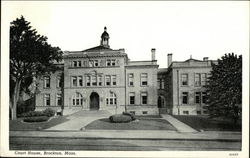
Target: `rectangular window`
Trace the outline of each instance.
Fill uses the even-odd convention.
[[[143,111],[142,114],[148,114],[148,111]]]
[[[208,86],[209,82],[209,78],[211,77],[211,73],[207,73],[206,76],[206,83]]]
[[[62,106],[62,95],[61,94],[57,94],[57,96],[56,100],[57,106]]]
[[[78,61],[78,67],[81,67],[82,66],[82,62],[80,61]]]
[[[113,105],[113,98],[110,98],[110,105]]]
[[[109,100],[110,99],[106,98],[106,104],[109,104]]]
[[[133,86],[134,84],[134,77],[133,73],[130,73],[129,76],[129,86]]]
[[[182,95],[182,104],[188,104],[188,92],[183,92]]]
[[[106,66],[111,66],[111,61],[112,60],[108,59],[106,61]]]
[[[129,103],[133,105],[134,103],[135,105],[135,93],[134,92],[130,92],[129,95]]]
[[[161,87],[159,88],[164,89],[164,79],[161,79]]]
[[[93,67],[94,65],[94,61],[93,60],[89,60],[89,67]]]
[[[73,65],[71,66],[76,67],[77,67],[77,61],[73,61]]]
[[[115,85],[116,85],[116,75],[112,75],[112,84]]]
[[[111,78],[108,74],[106,77],[105,75],[106,86],[110,86],[111,84]]]
[[[202,94],[200,92],[196,92],[195,95],[195,102],[196,104],[200,104],[201,102],[200,95]]]
[[[90,76],[86,76],[86,86],[90,86]]]
[[[44,105],[46,106],[50,106],[50,94],[45,94],[44,97]]]
[[[182,85],[187,86],[188,84],[188,74],[182,74],[181,77],[182,82],[181,80],[182,84]]]
[[[85,67],[89,66],[87,64],[87,61],[83,61],[83,66]]]
[[[148,82],[148,78],[147,73],[142,73],[141,76],[141,85],[143,86],[147,86]]]
[[[209,111],[205,110],[204,109],[203,114],[208,114],[208,112]]]
[[[78,86],[77,85],[77,77],[76,76],[72,76],[71,79],[73,88],[74,87]]]
[[[147,93],[146,92],[142,92],[141,94],[141,98],[142,104],[147,104]]]
[[[197,111],[197,115],[201,115],[201,111]]]
[[[207,100],[207,93],[206,92],[202,92],[202,103],[205,104],[206,104]]]
[[[111,60],[111,65],[114,66],[116,65],[116,60],[114,59]]]
[[[57,78],[56,82],[57,88],[61,88],[62,86],[61,77],[59,76],[57,76]]]
[[[201,85],[204,86],[206,85],[206,75],[207,74],[203,73],[201,75]]]
[[[78,86],[83,86],[83,80],[82,76],[78,76],[77,81],[78,79]]]
[[[92,84],[92,86],[97,86],[97,77],[96,76],[92,76],[91,78]]]
[[[200,86],[201,84],[200,74],[198,73],[196,73],[195,76],[195,86]]]
[[[159,78],[157,81],[157,88],[160,89],[161,87],[160,83],[161,85],[161,82]]]
[[[183,114],[189,115],[189,111],[183,111]]]
[[[94,60],[94,66],[97,67],[99,66],[99,64],[98,60]]]
[[[44,76],[44,88],[50,88],[50,77],[48,76]]]
[[[101,86],[102,86],[102,76],[100,74],[98,77],[98,85]]]

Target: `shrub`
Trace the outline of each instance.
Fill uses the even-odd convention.
[[[46,116],[50,117],[55,115],[55,111],[53,109],[49,108],[48,108],[43,111],[44,115],[45,116]]]
[[[22,117],[33,117],[40,116],[44,116],[44,113],[41,111],[29,111],[29,112],[21,114]]]
[[[50,118],[46,116],[37,116],[35,117],[27,117],[22,120],[25,122],[43,122],[48,120]]]
[[[55,111],[53,109],[49,108],[48,108],[43,111],[31,111],[24,113],[19,116],[24,117],[32,117],[41,116],[45,116],[50,117],[55,115]]]
[[[136,118],[134,114],[126,112],[123,112],[123,115],[126,115],[131,117],[133,119],[131,120],[136,120]]]
[[[115,123],[126,123],[132,121],[132,117],[127,115],[119,114],[115,114],[117,115],[113,115],[109,117],[110,122]]]

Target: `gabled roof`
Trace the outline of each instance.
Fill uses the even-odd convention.
[[[85,52],[95,52],[105,51],[109,51],[113,50],[109,48],[101,45],[94,47],[93,47],[82,51]]]

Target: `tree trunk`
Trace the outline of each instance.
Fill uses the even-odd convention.
[[[125,105],[125,111],[127,114],[127,105]]]
[[[17,110],[17,102],[19,98],[20,88],[21,80],[16,80],[15,86],[12,99],[11,115],[11,119],[14,120],[17,118],[17,114],[16,116]]]

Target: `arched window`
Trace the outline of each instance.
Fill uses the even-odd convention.
[[[83,104],[83,98],[81,94],[77,92],[72,96],[72,105],[75,106],[82,106]]]
[[[116,95],[114,92],[109,92],[107,97],[106,100],[106,104],[109,105],[116,105],[117,104],[117,100]]]

